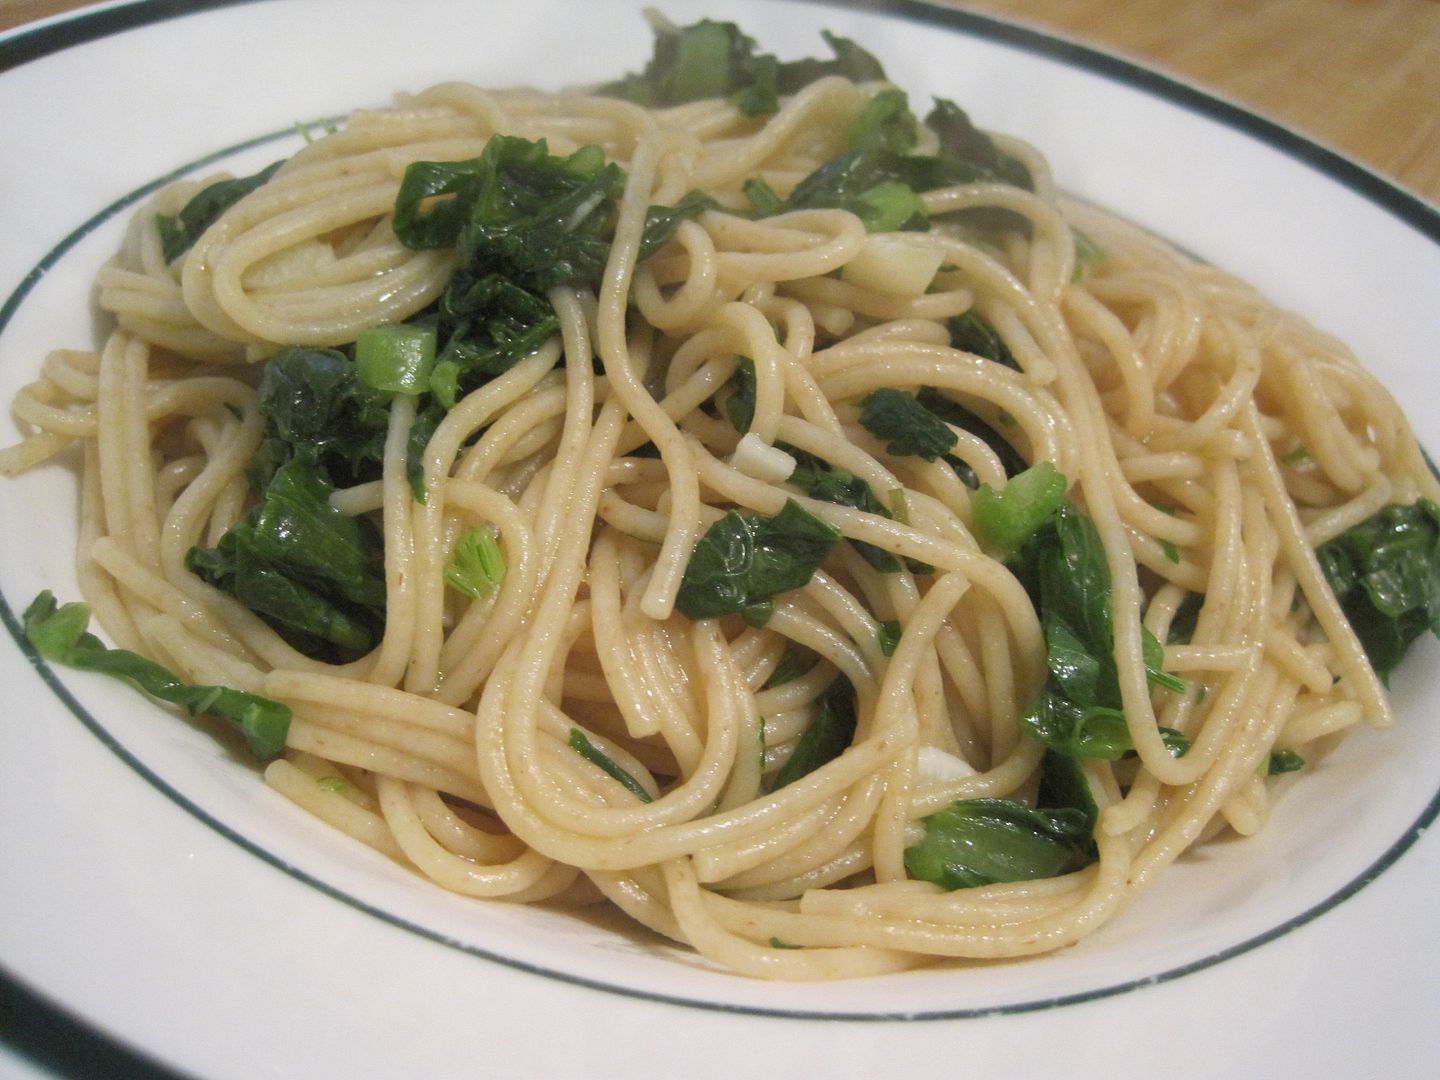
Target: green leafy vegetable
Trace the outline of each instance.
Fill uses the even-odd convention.
[[[768,689],[782,685],[807,673],[814,666],[818,655],[811,649],[791,642],[787,646],[775,668],[765,682],[763,688]]]
[[[785,202],[763,178],[754,177],[745,181],[741,188],[749,203],[751,215],[758,218],[776,215],[786,211]]]
[[[1092,827],[1080,809],[1035,809],[1010,800],[998,799],[961,800],[924,819],[925,835],[920,843],[905,850],[905,865],[911,878],[932,882],[950,890],[998,883],[1049,878],[1081,868],[1093,859]]]
[[[935,132],[939,140],[941,159],[952,162],[951,169],[956,172],[969,171],[969,179],[961,182],[987,181],[1003,183],[1033,191],[1033,181],[1026,166],[1018,159],[1002,151],[992,138],[976,127],[964,110],[951,100],[936,98],[931,112],[924,119],[925,126]]]
[[[652,796],[632,775],[617,764],[607,755],[592,743],[583,731],[577,727],[572,727],[568,741],[569,746],[586,759],[600,768],[638,798],[641,802],[648,803],[653,801]]]
[[[246,195],[266,183],[283,162],[277,161],[251,176],[218,181],[207,186],[190,199],[177,215],[156,215],[156,226],[161,238],[164,259],[169,263],[189,249],[194,243],[222,214]]]
[[[477,278],[462,270],[453,277],[439,305],[441,339],[445,342],[430,376],[430,389],[438,403],[448,410],[468,391],[507,370],[542,346],[559,328],[559,320],[545,296],[521,286],[498,273],[487,273]]]
[[[731,424],[742,435],[748,432],[752,423],[756,402],[756,373],[753,360],[748,357],[740,357],[729,382],[729,393],[724,402],[724,411]]]
[[[468,528],[457,541],[452,557],[444,569],[444,579],[454,588],[476,599],[482,599],[503,583],[506,567],[503,554],[499,547],[495,530],[489,526]]]
[[[318,473],[312,452],[300,452],[277,470],[259,502],[213,549],[192,548],[185,559],[187,568],[211,584],[231,594],[266,621],[297,648],[311,656],[347,661],[367,653],[382,637],[385,617],[385,585],[382,542],[378,529],[366,518],[348,516],[330,506],[328,498],[334,488]]]
[[[709,98],[726,97],[747,115],[756,116],[776,111],[780,94],[791,94],[823,76],[839,74],[858,82],[884,79],[884,71],[877,60],[854,42],[828,33],[822,34],[835,56],[829,60],[811,59],[782,63],[775,56],[759,52],[755,41],[744,34],[734,23],[704,20],[686,27],[655,26],[654,53],[644,69],[600,88],[599,93],[629,100],[650,107],[665,107]]]
[[[888,518],[892,516],[890,510],[878,500],[869,484],[853,474],[794,447],[783,445],[784,449],[796,459],[796,466],[788,481],[812,498],[857,509]],[[847,541],[873,568],[883,573],[898,573],[903,565],[901,559],[890,552],[867,542],[852,539]],[[932,568],[920,563],[910,563],[912,571],[927,574]]]
[[[1040,462],[1015,476],[1001,490],[982,484],[971,498],[976,531],[984,544],[1006,555],[1017,550],[1059,509],[1067,487],[1066,478],[1049,462]]]
[[[428,391],[431,371],[435,362],[436,332],[432,326],[413,324],[391,324],[363,331],[355,342],[355,363],[358,375],[367,386],[380,391],[417,395]]]
[[[1269,775],[1277,775],[1302,770],[1305,766],[1305,759],[1294,750],[1276,749],[1268,753],[1264,767],[1264,774]]]
[[[1178,606],[1171,621],[1167,635],[1167,644],[1187,644],[1192,640],[1200,612],[1204,602],[1204,594],[1188,592]]]
[[[994,327],[972,309],[962,314],[951,318],[947,322],[952,347],[986,358],[1018,371],[1019,365],[1010,350]]]
[[[1440,507],[1426,498],[1411,505],[1389,505],[1316,550],[1322,570],[1377,673],[1386,680],[1414,641],[1428,630],[1440,634]]]
[[[878,149],[904,153],[914,148],[919,135],[919,122],[909,108],[907,96],[902,90],[892,88],[881,91],[868,101],[851,123],[847,142],[851,148],[862,151]]]
[[[881,388],[871,392],[861,402],[860,423],[870,433],[886,443],[886,452],[898,456],[916,455],[932,462],[953,448],[958,439],[944,422],[923,406],[914,395],[893,388]]]
[[[831,551],[841,535],[836,529],[810,514],[793,500],[788,500],[780,513],[773,517],[730,511],[707,530],[692,552],[677,595],[676,607],[689,618],[699,619],[739,613],[755,627],[768,621],[778,594],[804,586]]]
[[[774,789],[779,789],[814,771],[842,754],[852,743],[857,725],[855,689],[847,678],[839,675],[818,698],[816,716],[797,741],[791,754],[775,778]]]
[[[998,457],[1007,475],[1013,477],[1026,469],[1029,465],[1005,437],[977,414],[935,388],[924,386],[917,395],[918,402],[943,422],[966,431],[982,439]],[[965,483],[974,489],[979,482],[971,469],[960,459],[947,455],[946,459]]]
[[[458,247],[470,276],[478,279],[492,272],[535,292],[555,286],[598,281],[609,254],[609,236],[614,224],[614,199],[623,191],[624,175],[618,165],[608,162],[598,146],[586,146],[565,157],[550,155],[546,142],[496,134],[490,138],[479,157],[457,162],[418,161],[407,168],[395,202],[394,233],[411,249]]]
[[[87,604],[71,602],[59,607],[49,590],[37,595],[21,617],[27,639],[44,660],[72,667],[106,673],[129,681],[151,696],[185,707],[192,716],[211,715],[229,723],[243,735],[251,752],[261,761],[276,757],[283,751],[292,715],[286,705],[246,692],[224,687],[188,684],[175,677],[168,669],[128,650],[110,648],[86,630],[91,612]]]
[[[1061,502],[1048,522],[1022,547],[1016,574],[1031,583],[1045,632],[1049,675],[1045,686],[1022,718],[1022,727],[1048,747],[1065,756],[1116,759],[1133,750],[1123,712],[1114,654],[1114,639],[1110,604],[1111,580],[1102,545],[1092,522],[1069,504]],[[1151,684],[1182,691],[1185,683],[1163,670],[1164,647],[1142,627],[1142,652]],[[1183,753],[1189,743],[1176,732],[1165,737],[1171,753]]]
[[[898,646],[903,630],[901,623],[897,620],[884,620],[879,623],[877,631],[878,642],[883,654],[888,657],[892,656]]]
[[[379,477],[389,419],[389,395],[364,384],[353,362],[337,350],[293,346],[282,351],[266,364],[259,386],[259,409],[268,422],[267,433],[272,442],[267,454],[272,466],[251,476],[258,488],[265,486],[273,469],[296,453],[308,453],[328,480],[344,487]]]
[[[870,232],[928,229],[930,220],[918,195],[935,189],[977,182],[1003,183],[1030,189],[1034,183],[1023,163],[1000,150],[990,137],[975,128],[963,110],[948,100],[938,99],[924,124],[938,136],[939,150],[931,156],[909,153],[916,141],[919,127],[901,91],[883,91],[864,108],[852,125],[848,149],[800,181],[784,204],[785,209],[838,208],[857,213]],[[1028,220],[1008,210],[985,207],[958,211],[946,216],[981,226],[1028,229]]]
[[[625,175],[597,146],[586,146],[566,156],[550,155],[546,141],[496,135],[489,140],[479,157],[457,162],[420,161],[409,165],[397,194],[394,227],[400,241],[413,249],[458,248],[461,262],[437,308],[440,349],[428,387],[443,406],[450,409],[462,395],[537,350],[559,327],[545,291],[560,285],[598,285],[609,256]],[[716,204],[706,195],[693,191],[672,207],[650,207],[642,235],[642,259],[669,241],[681,222]]]

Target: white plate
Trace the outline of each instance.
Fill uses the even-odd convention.
[[[1440,688],[1432,674],[1440,648],[1428,640],[1396,677],[1398,729],[1355,737],[1290,790],[1264,834],[1187,860],[1115,923],[1076,948],[1028,962],[951,968],[825,986],[777,986],[741,979],[631,934],[538,910],[462,900],[435,890],[303,817],[203,735],[105,679],[45,670],[8,639],[0,643],[0,676],[11,701],[0,719],[0,945],[13,1043],[0,1068],[27,1069],[18,1051],[61,1060],[69,1015],[100,1035],[89,1047],[117,1070],[130,1050],[195,1076],[877,1076],[918,1068],[1007,1076],[1155,1071],[1171,1076],[1421,1075],[1440,1047],[1435,892],[1440,883],[1440,843],[1423,832],[1440,807]],[[51,347],[91,344],[100,326],[88,307],[92,272],[114,249],[127,209],[161,179],[217,161],[248,170],[291,150],[291,127],[445,79],[555,87],[607,78],[642,65],[651,41],[636,5],[526,0],[408,0],[274,0],[200,4],[180,18],[168,2],[116,5],[0,40],[0,237],[0,397],[7,400]],[[1107,57],[972,16],[900,2],[885,11],[766,0],[666,0],[663,11],[682,23],[708,14],[734,19],[781,56],[819,55],[822,26],[862,41],[921,102],[932,92],[959,100],[982,125],[1023,135],[1047,152],[1064,187],[1127,215],[1241,275],[1346,339],[1409,404],[1422,441],[1440,446],[1440,417],[1429,399],[1440,386],[1440,215],[1351,164],[1241,111]],[[0,588],[7,625],[41,587],[72,599],[73,483],[61,468],[0,485]]]

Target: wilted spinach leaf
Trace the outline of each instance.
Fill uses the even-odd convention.
[[[772,517],[732,510],[709,528],[691,554],[676,600],[676,607],[689,618],[699,619],[739,613],[753,625],[763,625],[770,617],[776,595],[805,585],[832,550],[840,533],[789,499],[780,513]]]

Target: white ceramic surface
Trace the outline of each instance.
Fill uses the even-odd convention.
[[[1119,920],[1076,948],[1023,963],[951,968],[824,986],[763,984],[735,977],[643,937],[550,912],[463,900],[441,892],[307,820],[204,735],[102,678],[37,670],[11,638],[0,639],[0,969],[105,1034],[185,1072],[204,1077],[381,1076],[881,1076],[940,1065],[963,1075],[1102,1075],[1122,1068],[1178,1076],[1426,1075],[1439,1047],[1436,906],[1440,844],[1422,834],[1440,792],[1439,645],[1427,640],[1395,679],[1398,729],[1356,736],[1293,787],[1260,837],[1189,858]],[[90,345],[100,325],[90,306],[90,277],[117,244],[128,205],[153,182],[217,153],[237,172],[268,162],[297,144],[288,127],[450,78],[551,87],[603,79],[642,65],[651,40],[636,3],[409,0],[402,15],[382,0],[265,0],[151,20],[159,5],[125,4],[29,32],[31,43],[112,31],[0,72],[0,400],[28,380],[49,347]],[[1202,96],[1077,49],[907,3],[881,11],[774,0],[669,0],[659,6],[676,21],[730,17],[783,57],[821,53],[820,27],[861,40],[921,102],[931,93],[958,99],[983,126],[1019,134],[1044,149],[1063,187],[1129,216],[1243,276],[1349,342],[1408,404],[1422,441],[1440,446],[1434,364],[1440,352],[1440,216],[1323,151]],[[74,482],[58,465],[0,486],[0,588],[10,621],[42,587],[71,599]]]

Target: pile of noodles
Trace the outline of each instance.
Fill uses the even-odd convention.
[[[1000,206],[1031,224],[983,242],[942,224],[907,241],[943,249],[940,271],[922,295],[895,295],[837,275],[868,243],[860,220],[844,210],[803,210],[761,220],[709,209],[649,260],[636,259],[644,210],[699,188],[739,211],[743,182],[760,175],[780,194],[844,148],[845,127],[875,89],[828,76],[756,120],[717,100],[654,111],[608,98],[437,86],[310,142],[172,264],[164,261],[153,216],[175,213],[206,181],[176,183],[135,216],[119,255],[99,273],[99,302],[116,324],[100,352],[56,351],[13,405],[29,434],[2,462],[13,473],[80,442],[84,461],[78,580],[107,636],[197,682],[228,685],[282,701],[295,710],[286,753],[264,771],[267,783],[316,816],[448,889],[468,896],[577,905],[608,901],[640,923],[739,972],[779,978],[827,978],[897,970],[943,957],[1008,958],[1069,945],[1104,923],[1194,844],[1263,827],[1274,791],[1261,766],[1276,747],[1314,757],[1353,726],[1391,722],[1384,691],[1318,570],[1314,547],[1390,503],[1440,496],[1396,403],[1341,345],[1265,302],[1254,290],[1122,223],[1062,198],[1034,149],[996,136],[1033,174],[1036,192],[984,183],[926,193],[929,212]],[[260,362],[282,345],[339,345],[430,305],[444,289],[456,255],[402,247],[388,221],[407,163],[474,158],[494,132],[547,140],[556,155],[595,143],[629,175],[603,286],[551,291],[562,329],[546,346],[458,402],[425,449],[423,504],[404,475],[412,400],[392,405],[383,481],[338,492],[334,505],[383,520],[388,606],[383,643],[357,662],[328,666],[295,651],[253,613],[184,569],[190,547],[214,544],[250,505],[246,468],[263,432],[255,398]],[[998,423],[1027,462],[1052,461],[1099,532],[1111,576],[1117,665],[1134,756],[1083,763],[1100,812],[1095,863],[1060,877],[948,891],[907,877],[903,855],[924,817],[960,798],[1034,799],[1042,748],[1017,723],[1046,678],[1045,636],[1027,591],[972,535],[971,491],[945,461],[891,456],[857,421],[857,402],[882,387],[936,387]],[[790,498],[844,533],[934,569],[880,574],[843,544],[806,586],[781,595],[766,625],[679,615],[673,603],[692,548],[728,508],[775,514]],[[837,672],[856,687],[858,726],[851,746],[823,767],[774,791],[771,784]],[[903,521],[805,497],[788,486],[773,444],[794,446],[851,472],[905,512]],[[507,568],[502,587],[481,601],[446,589],[442,573],[457,535],[479,523],[497,529]],[[1192,637],[1164,652],[1186,693],[1148,688],[1139,627],[1163,640],[1186,594],[1205,596]],[[973,308],[1002,335],[1020,371],[951,347],[945,320]],[[750,452],[717,407],[741,357],[753,359],[757,389]],[[955,454],[993,488],[1006,472],[987,443],[960,430]],[[575,727],[654,797],[643,803],[569,744]],[[820,658],[801,678],[765,686],[791,642]],[[1074,226],[1104,250],[1103,261],[1077,275]],[[887,619],[904,629],[891,656],[876,639]],[[1161,728],[1183,732],[1189,752],[1168,753]]]

